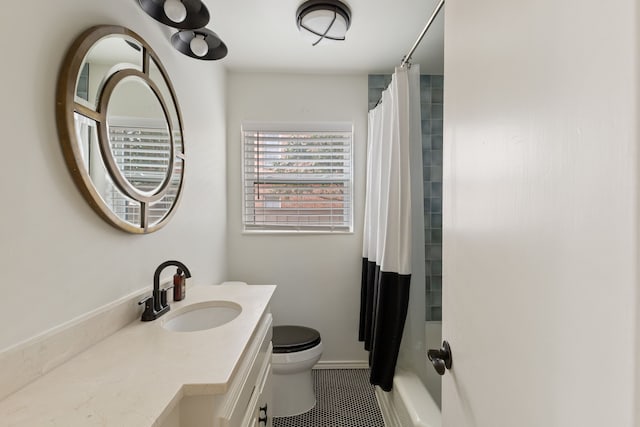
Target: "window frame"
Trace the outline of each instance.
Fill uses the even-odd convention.
[[[341,121],[297,122],[276,122],[242,121],[241,126],[241,177],[241,222],[242,234],[270,234],[303,235],[316,234],[335,235],[354,234],[355,193],[354,176],[355,163],[354,142],[355,135],[353,122]],[[350,162],[347,183],[350,195],[348,210],[348,223],[340,229],[333,229],[329,226],[325,228],[313,229],[295,228],[296,226],[289,228],[271,228],[267,225],[262,228],[247,227],[246,216],[246,195],[245,179],[246,175],[245,154],[245,135],[246,131],[253,132],[333,132],[350,132],[349,151],[349,158]]]

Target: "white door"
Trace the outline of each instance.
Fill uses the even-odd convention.
[[[606,2],[567,0],[447,0],[445,7],[443,322],[443,337],[452,345],[453,367],[443,375],[443,427],[630,427],[640,425],[638,296],[638,163],[640,79],[638,37],[640,16],[636,0],[614,0]]]

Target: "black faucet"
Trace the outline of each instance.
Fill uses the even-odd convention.
[[[145,309],[141,318],[142,321],[151,321],[156,319],[170,310],[170,307],[167,301],[167,289],[160,289],[160,274],[167,266],[175,266],[181,269],[184,273],[186,278],[190,278],[191,274],[188,268],[181,262],[174,260],[169,260],[160,264],[156,269],[154,275],[153,291],[151,296],[149,296],[138,302],[138,305],[145,304]]]

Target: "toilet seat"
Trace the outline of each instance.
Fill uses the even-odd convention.
[[[273,349],[273,353],[279,354],[284,353],[292,353],[304,351],[312,348],[318,345],[321,341],[320,335],[318,331],[314,329],[302,326],[282,325],[273,327],[273,335],[272,339]]]

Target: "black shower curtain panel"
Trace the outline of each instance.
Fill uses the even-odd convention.
[[[406,317],[409,298],[410,275],[391,272],[381,272],[379,266],[367,259],[363,259],[363,269],[359,339],[364,342],[364,348],[369,351],[369,363],[371,371],[370,383],[381,387],[385,391],[391,391],[393,379]]]
[[[369,121],[366,200],[365,209],[359,336],[369,354],[369,362],[371,370],[371,383],[387,391],[391,390],[408,307],[411,272],[411,194],[409,158],[410,152],[409,103],[409,77],[406,69],[397,68],[389,87],[382,95],[382,100],[377,107],[369,112]]]

